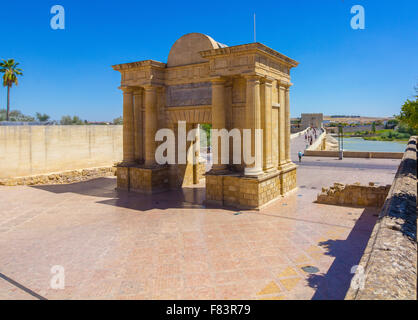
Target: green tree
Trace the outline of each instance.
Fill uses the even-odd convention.
[[[44,113],[45,114],[42,114],[38,112],[36,112],[36,116],[37,120],[41,122],[48,121],[50,118],[50,116]]]
[[[84,124],[83,120],[77,116],[74,116],[72,117],[68,115],[64,116],[63,115],[60,121],[60,124],[63,125],[80,125]]]
[[[8,88],[7,89],[7,102],[6,121],[9,121],[10,103],[10,90],[13,85],[13,84],[17,86],[18,84],[18,80],[17,76],[22,75],[23,75],[22,70],[16,66],[20,65],[13,60],[15,59],[10,59],[6,60],[2,59],[3,62],[0,62],[0,72],[3,73],[3,86]]]
[[[203,123],[205,124],[201,124],[200,128],[204,131],[205,131],[207,139],[206,144],[207,142],[207,146],[210,146],[211,144],[211,133],[212,125],[210,124]]]
[[[123,123],[123,118],[121,115],[120,117],[113,119],[113,124],[116,125],[122,125]]]
[[[374,121],[372,124],[372,125],[371,129],[373,133],[376,133],[376,125]]]
[[[73,116],[72,123],[72,124],[76,125],[80,125],[84,124],[84,122],[81,118],[77,116]]]
[[[62,116],[61,121],[60,119],[60,124],[63,125],[70,125],[72,124],[72,120],[71,116],[67,115],[66,116]]]
[[[36,120],[32,117],[27,115],[24,115],[21,111],[17,110],[11,110],[9,113],[9,121],[13,121],[30,122]],[[7,114],[7,110],[5,109],[0,109],[0,121],[5,121],[6,119]]]
[[[400,115],[397,118],[400,122],[415,131],[418,131],[418,99],[416,96],[415,100],[411,100],[407,99],[407,100],[403,105],[401,109]]]
[[[387,121],[385,127],[385,129],[392,129],[398,125],[399,121],[396,119],[391,119]]]

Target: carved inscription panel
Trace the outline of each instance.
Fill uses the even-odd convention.
[[[182,106],[189,106],[208,105],[212,105],[212,87],[210,82],[201,82],[199,83],[195,83],[175,85],[168,86],[166,92],[166,102],[167,107]]]

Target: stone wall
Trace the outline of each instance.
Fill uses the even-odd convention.
[[[71,170],[65,171],[46,174],[28,176],[22,177],[8,178],[0,179],[0,185],[10,186],[25,185],[32,185],[55,184],[62,184],[78,182],[101,177],[110,176],[114,176],[117,168],[113,167],[106,167],[88,168],[75,170]]]
[[[55,126],[0,126],[0,179],[20,177],[87,168],[106,166],[111,166],[122,159],[122,126],[106,125],[72,125],[64,126],[59,125]]]
[[[390,190],[368,243],[360,262],[355,277],[364,279],[363,286],[351,286],[345,299],[365,300],[400,299],[417,300],[417,294],[417,164],[417,158],[416,137],[412,137],[409,143]]]
[[[327,133],[325,140],[325,148],[323,148],[323,150],[338,151],[339,149],[338,140],[333,137],[332,135]]]
[[[375,186],[371,182],[368,187],[358,184],[344,185],[336,182],[331,188],[322,188],[322,193],[317,196],[317,203],[336,205],[361,206],[370,207],[380,207],[383,205],[391,186],[390,185],[384,186]]]

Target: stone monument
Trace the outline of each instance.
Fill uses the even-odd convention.
[[[172,46],[166,63],[150,60],[114,65],[113,69],[121,73],[121,89],[123,93],[123,162],[117,166],[117,188],[144,193],[155,193],[196,183],[205,175],[206,181],[206,203],[241,208],[258,209],[296,187],[296,166],[290,159],[290,106],[289,102],[290,70],[298,65],[296,61],[260,43],[253,43],[228,47],[203,34],[191,33],[180,37]],[[239,130],[248,129],[262,129],[262,162],[257,168],[256,164],[234,163],[231,158],[228,163],[214,163],[212,169],[205,174],[202,163],[172,164],[160,165],[156,163],[155,152],[160,142],[155,140],[156,132],[162,128],[170,128],[176,133],[181,121],[186,121],[187,131],[204,123],[211,124],[213,129]],[[253,156],[257,155],[254,133],[251,133],[251,148]],[[177,139],[176,144],[191,144]],[[229,149],[234,148],[230,142]],[[198,149],[194,156],[198,157]]]

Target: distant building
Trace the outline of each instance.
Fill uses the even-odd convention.
[[[323,123],[323,114],[321,113],[302,113],[301,116],[301,128],[303,129],[307,129],[305,128],[310,127],[321,128]]]

